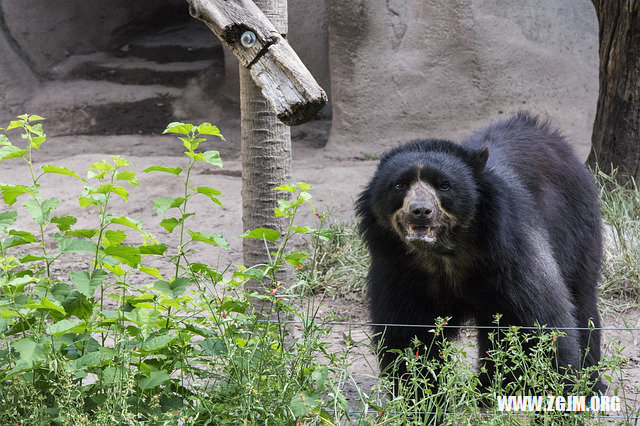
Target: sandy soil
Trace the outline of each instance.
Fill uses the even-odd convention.
[[[153,199],[163,196],[176,196],[179,188],[176,180],[165,174],[144,174],[140,172],[151,165],[185,165],[180,144],[173,137],[137,136],[61,136],[50,138],[35,156],[36,168],[44,164],[55,163],[72,169],[83,175],[87,166],[110,155],[121,155],[133,162],[133,169],[139,172],[140,187],[131,187],[129,203],[116,201],[114,208],[143,222],[149,230],[165,239],[172,240],[158,224],[162,218],[152,208]],[[316,206],[322,211],[330,210],[334,221],[353,221],[353,203],[355,197],[374,170],[376,162],[358,158],[359,152],[348,158],[329,149],[316,147],[319,135],[326,139],[327,123],[316,122],[302,130],[294,130],[293,179],[306,181],[316,187],[312,192]],[[214,142],[222,152],[225,167],[223,171],[198,166],[193,177],[195,185],[209,185],[222,191],[223,209],[213,205],[204,197],[195,200],[191,205],[198,215],[193,229],[221,232],[230,242],[233,248],[228,252],[204,251],[199,254],[199,260],[222,264],[239,262],[241,258],[241,240],[235,237],[242,233],[241,218],[241,167],[238,157],[238,139],[227,136],[228,142]],[[347,342],[353,346],[351,371],[356,382],[368,390],[376,381],[377,370],[366,327],[334,326],[330,341],[335,351],[344,348]],[[43,192],[48,196],[55,196],[62,201],[56,215],[73,215],[79,218],[78,228],[96,226],[93,212],[81,208],[75,200],[82,190],[82,183],[63,176],[52,175],[43,180]],[[622,382],[625,395],[632,404],[638,405],[638,385],[640,381],[640,332],[610,331],[604,333],[607,347],[618,341],[625,347],[623,353],[630,359],[624,367]],[[320,314],[324,319],[341,318],[357,322],[366,322],[367,318],[362,295],[354,294],[336,301],[318,295],[313,302],[320,305]],[[27,183],[28,171],[17,159],[1,163],[0,182]],[[640,327],[637,310],[626,314],[607,314],[604,318],[604,327]],[[71,258],[65,263],[59,263],[57,269],[60,273],[81,260]],[[220,128],[224,134],[238,135],[238,128],[232,126]],[[314,218],[308,211],[299,218],[302,223],[314,223]],[[351,398],[357,398],[353,384],[347,384],[346,391]],[[30,228],[30,223],[22,218],[19,227]],[[468,340],[472,333],[466,333]]]

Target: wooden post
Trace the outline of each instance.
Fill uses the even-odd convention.
[[[283,218],[278,219],[274,218],[274,209],[277,205],[277,199],[283,195],[273,190],[276,186],[291,181],[291,143],[290,128],[280,121],[276,112],[271,109],[261,90],[253,80],[249,69],[240,66],[241,143],[242,171],[243,229],[254,229],[260,227],[282,230],[286,224]],[[288,29],[287,12],[287,0],[258,0],[257,4],[274,25],[279,34],[286,35]],[[268,263],[268,255],[263,241],[256,239],[243,239],[243,259],[246,266]],[[292,272],[283,270],[279,277],[284,281],[292,278]],[[266,246],[272,250],[274,245],[270,244]]]
[[[238,58],[241,67],[248,69],[251,79],[256,83],[265,99],[281,121],[290,126],[300,124],[314,117],[327,102],[327,97],[285,38],[287,30],[287,9],[285,0],[235,0],[188,0],[191,15],[205,23],[231,51]]]
[[[325,93],[318,85],[285,39],[288,28],[287,0],[224,0],[187,0],[190,4],[190,13],[207,24],[212,31],[230,48],[240,63],[241,135],[243,222],[244,229],[253,229],[261,227],[282,230],[287,223],[274,217],[274,209],[283,194],[272,191],[275,187],[291,180],[291,142],[289,125],[299,124],[312,118],[326,104],[327,98]],[[273,245],[265,247],[264,241],[255,239],[244,239],[243,244],[243,258],[246,266],[268,263],[268,250],[273,250]],[[280,279],[286,280],[292,276],[291,271],[280,273]]]

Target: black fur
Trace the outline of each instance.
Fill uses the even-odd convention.
[[[459,145],[444,140],[415,140],[391,150],[383,156],[373,178],[359,197],[356,208],[361,232],[371,254],[371,265],[367,279],[371,320],[376,323],[433,324],[436,317],[451,317],[450,326],[472,321],[482,325],[493,324],[494,313],[502,314],[501,325],[534,326],[536,322],[551,327],[587,327],[590,320],[600,328],[596,297],[602,253],[601,220],[597,193],[592,177],[557,130],[532,115],[520,113],[473,134]],[[444,228],[435,245],[412,246],[392,227],[391,218],[403,203],[402,187],[418,176],[434,188],[445,179],[452,185],[449,190],[437,192],[442,208],[454,218],[450,227]],[[567,337],[558,339],[558,362],[562,366],[596,365],[600,358],[600,332],[567,330]],[[383,346],[390,349],[408,348],[415,335],[427,345],[434,334],[423,328],[375,327],[377,342],[384,331]],[[478,351],[482,359],[489,348],[488,331],[479,330]],[[385,352],[380,356],[381,370],[393,362],[396,355]],[[454,338],[458,330],[446,329],[446,335]],[[583,355],[587,345],[590,349],[583,363]]]

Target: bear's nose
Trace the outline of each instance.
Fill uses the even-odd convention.
[[[433,210],[430,206],[422,204],[414,204],[410,206],[410,210],[411,216],[415,219],[427,219],[431,218],[433,214]]]

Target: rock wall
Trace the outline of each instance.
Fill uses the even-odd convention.
[[[183,0],[108,0],[0,0],[0,10],[10,36],[15,40],[16,45],[30,62],[31,67],[38,73],[46,76],[50,67],[71,55],[86,53],[106,49],[112,41],[114,32],[133,21],[144,21],[145,17],[152,14],[162,7],[186,4]]]
[[[338,0],[326,0],[329,19],[331,81],[333,96],[333,122],[330,144],[347,150],[374,153],[399,141],[417,137],[443,137],[458,138],[487,121],[516,110],[525,109],[550,116],[566,133],[584,158],[589,145],[598,91],[598,27],[595,12],[590,0],[516,0]]]
[[[591,1],[585,0],[368,0],[289,0],[289,40],[318,81],[330,95],[331,105],[322,113],[326,117],[333,115],[330,146],[336,149],[377,154],[383,149],[407,138],[432,136],[458,138],[489,120],[519,109],[526,109],[552,117],[584,156],[588,150],[597,96],[597,22]],[[29,95],[14,83],[30,88],[35,80],[25,64],[45,79],[51,66],[71,55],[106,49],[127,27],[148,21],[157,26],[171,24],[148,18],[166,8],[186,7],[184,0],[10,0],[0,0],[1,29],[0,48],[7,51],[0,66],[0,88],[6,101],[0,109],[15,108]],[[232,101],[238,99],[237,64],[227,52],[224,77],[219,91]],[[170,21],[174,15],[163,14]]]
[[[37,79],[23,60],[15,51],[15,46],[0,25],[0,56],[2,59],[0,62],[0,127],[6,127],[8,121],[16,115],[26,112],[22,110],[23,104],[28,98],[33,88],[37,83]]]

